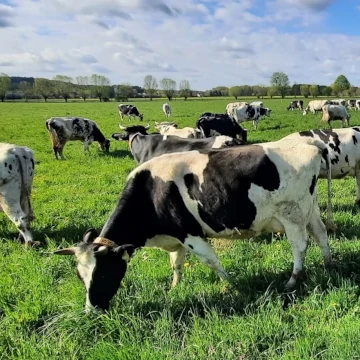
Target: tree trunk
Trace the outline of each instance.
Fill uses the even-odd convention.
[[[47,101],[48,96],[47,98],[47,96],[43,96],[45,101],[46,103]]]

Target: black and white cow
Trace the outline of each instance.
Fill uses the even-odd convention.
[[[269,232],[285,232],[292,246],[294,261],[292,274],[285,287],[293,288],[302,269],[308,243],[308,231],[321,248],[325,265],[331,264],[331,254],[325,225],[321,220],[317,197],[317,181],[323,156],[328,160],[328,152],[323,143],[315,141],[311,144],[299,143],[292,140],[206,151],[192,151],[162,155],[140,165],[129,174],[122,195],[99,234],[94,228],[86,231],[81,244],[54,252],[59,255],[75,255],[78,263],[77,271],[86,288],[86,309],[108,309],[112,298],[116,293],[126,272],[129,261],[135,250],[144,247],[157,247],[169,252],[173,275],[172,288],[181,280],[185,254],[187,250],[196,255],[223,279],[229,279],[228,273],[222,266],[214,250],[205,239],[210,238],[222,238],[243,239]]]
[[[300,109],[298,110],[303,111],[303,100],[298,100],[296,101],[291,101],[288,107],[287,106],[287,110],[291,110],[290,109],[293,111],[295,109]]]
[[[220,135],[229,136],[235,139],[239,136],[245,143],[247,140],[247,130],[243,129],[235,120],[226,114],[218,114],[206,112],[202,114],[196,123],[196,127],[200,130],[204,138]]]
[[[239,123],[251,120],[253,121],[253,125],[256,131],[259,121],[265,116],[270,117],[271,115],[271,109],[262,107],[249,105],[244,105],[246,106],[236,108],[235,113],[235,120]]]
[[[355,108],[356,110],[360,110],[360,100],[357,99],[356,102]]]
[[[349,109],[353,109],[356,110],[356,99],[350,99],[347,101],[347,105],[346,105]]]
[[[323,142],[326,147],[328,148],[331,162],[331,171],[332,179],[341,179],[347,176],[355,177],[357,184],[357,195],[355,203],[360,206],[360,127],[350,127],[352,128],[331,129],[321,130],[317,129],[313,130],[297,132],[284,137],[283,139],[294,139],[307,141],[307,139],[315,139]],[[326,167],[323,161],[320,177],[325,179],[326,175]]]
[[[216,149],[242,145],[245,143],[242,140],[233,138],[228,136],[218,136],[202,139],[183,138],[176,136],[170,136],[158,134],[149,134],[138,131],[137,126],[132,127],[125,128],[125,134],[116,133],[112,134],[112,137],[117,140],[128,140],[130,150],[136,162],[141,164],[146,161],[158,156],[169,153],[190,151],[195,150],[203,150]]]
[[[138,117],[140,121],[143,121],[143,114],[140,114],[136,106],[129,104],[119,104],[118,107],[119,114],[122,122],[123,120],[123,116],[126,115],[128,116],[128,121],[130,121],[130,119],[132,116],[135,120],[135,117]]]
[[[0,143],[0,212],[4,212],[15,225],[25,242],[25,246],[38,244],[38,242],[33,241],[33,237],[30,228],[31,221],[35,219],[31,203],[31,194],[35,168],[35,160],[34,151],[28,147],[5,143]]]
[[[78,140],[83,142],[84,152],[89,151],[89,146],[95,141],[99,143],[101,150],[107,153],[109,152],[110,144],[110,140],[106,139],[96,123],[92,120],[81,117],[53,117],[45,121],[46,127],[50,135],[53,146],[53,150],[57,160],[59,155],[62,160],[64,160],[63,151],[65,144],[69,141]]]

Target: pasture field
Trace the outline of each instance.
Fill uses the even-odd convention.
[[[197,359],[358,359],[360,355],[360,221],[359,210],[354,205],[356,186],[354,178],[333,181],[333,202],[338,232],[330,237],[330,244],[336,264],[335,269],[329,272],[324,270],[319,248],[312,242],[306,257],[306,276],[293,293],[284,293],[284,284],[290,276],[292,267],[292,253],[286,237],[275,234],[249,240],[215,242],[216,250],[223,265],[233,276],[236,286],[223,282],[193,255],[187,255],[184,279],[177,288],[169,292],[172,274],[167,253],[153,249],[138,250],[129,265],[130,266],[108,314],[84,316],[85,291],[75,272],[75,261],[72,257],[50,255],[54,249],[80,241],[85,230],[90,227],[100,230],[115,205],[124,186],[127,174],[136,166],[126,143],[112,141],[109,155],[98,152],[96,142],[90,148],[90,155],[84,155],[81,142],[69,142],[64,149],[65,161],[55,161],[44,120],[52,116],[78,115],[94,119],[107,137],[118,130],[119,117],[116,103],[94,103],[0,103],[0,141],[30,146],[35,152],[37,161],[32,200],[37,219],[33,224],[34,239],[43,242],[42,248],[26,250],[17,240],[17,230],[4,214],[0,214],[0,359],[84,359],[88,360],[107,359]],[[295,131],[320,127],[320,115],[303,116],[300,111],[286,112],[289,100],[267,100],[263,102],[273,110],[272,116],[261,121],[256,132],[250,123],[245,123],[251,143],[276,140]],[[172,101],[173,117],[180,126],[195,126],[196,119],[204,111],[224,112],[226,104],[233,99],[205,100]],[[161,100],[136,102],[146,124],[164,120]],[[319,180],[319,193],[322,212],[325,217],[326,181]],[[351,125],[360,125],[360,113],[352,112]],[[139,218],[139,226],[143,226],[145,219]],[[337,120],[332,127],[342,127]]]

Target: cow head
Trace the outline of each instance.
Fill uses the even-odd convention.
[[[137,125],[126,127],[125,127],[120,124],[119,123],[119,127],[121,130],[125,130],[125,134],[116,133],[112,134],[112,138],[113,138],[120,141],[121,140],[129,140],[130,136],[136,133],[139,133],[144,135],[148,135],[147,131],[150,127],[150,125],[149,123],[146,127],[141,125]]]
[[[110,141],[109,139],[105,139],[100,145],[101,150],[106,153],[109,153],[110,147]]]
[[[303,115],[309,114],[308,113],[310,109],[309,107],[306,107],[303,112]]]
[[[273,111],[269,108],[264,108],[265,112],[265,114],[264,112],[265,116],[270,117],[271,115],[271,111]]]
[[[141,122],[142,120],[143,122],[143,114],[139,114],[138,116]]]
[[[84,283],[86,290],[86,312],[94,308],[98,310],[107,310],[111,300],[117,291],[126,272],[128,263],[135,249],[132,244],[118,245],[114,242],[99,236],[95,229],[88,229],[84,234],[82,242],[72,247],[58,250],[53,253],[57,255],[75,255],[77,260],[77,274],[80,280]]]
[[[155,121],[155,128],[159,129],[160,127],[169,125],[170,126],[174,126],[172,127],[178,128],[178,126],[174,121],[172,122],[166,122],[168,121],[160,122],[160,123]]]

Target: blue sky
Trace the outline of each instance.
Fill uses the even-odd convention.
[[[189,80],[194,89],[203,90],[219,85],[268,84],[272,73],[276,71],[283,71],[289,75],[290,82],[305,83],[331,84],[340,73],[346,75],[352,84],[360,86],[360,0],[98,0],[75,1],[70,0],[0,0],[0,36],[3,41],[0,56],[0,71],[13,76],[53,77],[59,73],[73,77],[102,73],[114,84],[126,82],[142,86],[145,75],[151,74],[157,78],[170,77],[179,82],[183,79]]]

